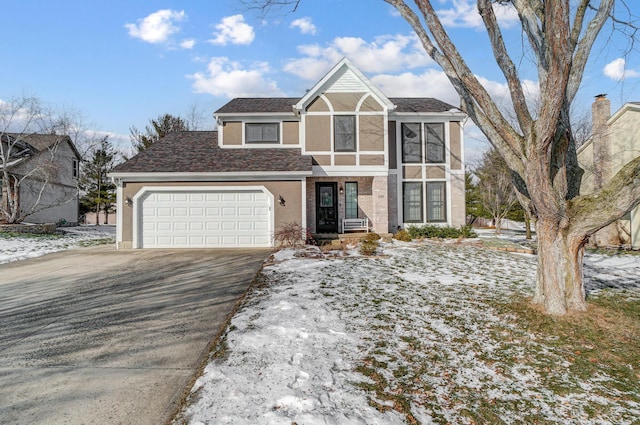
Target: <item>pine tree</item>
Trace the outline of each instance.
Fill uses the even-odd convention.
[[[104,211],[105,215],[105,223],[108,223],[108,215],[116,201],[116,186],[107,175],[117,164],[118,154],[106,135],[101,141],[98,147],[91,152],[89,159],[83,161],[83,170],[81,182],[81,187],[83,194],[80,200],[81,212],[96,211],[96,223],[98,224],[100,211]]]

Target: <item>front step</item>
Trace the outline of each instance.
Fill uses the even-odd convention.
[[[330,244],[330,245],[339,247],[343,244],[349,243],[354,244],[358,243],[363,238],[368,234],[365,232],[351,232],[349,233],[340,234],[334,233],[323,233],[313,234],[314,239],[317,241],[318,245],[325,245]],[[386,233],[382,234],[379,234],[383,240],[389,240],[393,237],[391,233]]]

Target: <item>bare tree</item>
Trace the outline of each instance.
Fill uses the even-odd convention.
[[[595,194],[579,196],[582,173],[577,161],[575,136],[570,123],[570,109],[581,83],[590,53],[606,22],[612,22],[616,30],[633,19],[615,16],[614,4],[619,5],[618,12],[631,14],[623,0],[477,0],[477,6],[487,32],[495,59],[506,80],[518,125],[512,125],[466,62],[445,29],[431,0],[415,0],[412,7],[403,0],[383,0],[396,9],[415,31],[428,55],[440,66],[461,98],[461,107],[478,126],[511,168],[521,201],[536,222],[538,241],[538,265],[534,303],[541,304],[548,313],[560,315],[573,311],[585,311],[587,307],[583,282],[583,253],[588,237],[603,227],[617,220],[640,203],[640,158],[632,161]],[[532,57],[537,70],[540,100],[535,110],[529,105],[518,69],[508,50],[494,8],[495,3],[514,8],[519,18],[527,51]],[[278,7],[285,3],[297,8],[300,0],[262,0],[264,7]],[[629,31],[629,37],[635,36],[635,31]]]
[[[41,102],[37,97],[23,96],[4,102],[0,100],[0,185],[1,189],[0,204],[0,220],[9,223],[18,223],[30,216],[45,209],[71,202],[77,198],[77,187],[70,175],[68,184],[60,184],[61,163],[58,161],[65,142],[72,146],[71,138],[66,134],[68,121]],[[53,185],[60,186],[55,190],[50,190]]]
[[[575,139],[570,122],[570,108],[580,85],[590,52],[604,24],[612,17],[614,0],[582,0],[575,2],[567,0],[522,0],[500,1],[515,8],[537,66],[540,100],[539,109],[530,110],[518,71],[508,52],[491,0],[477,0],[478,9],[488,33],[495,59],[507,82],[518,123],[516,127],[509,123],[470,69],[449,37],[429,0],[416,1],[417,8],[423,19],[402,0],[385,0],[398,10],[416,32],[428,54],[440,65],[460,96],[462,108],[476,123],[512,169],[518,189],[529,211],[536,221],[538,241],[538,264],[535,303],[542,304],[547,312],[555,314],[586,310],[582,260],[588,236],[626,214],[640,202],[640,186],[632,184],[640,173],[640,158],[621,170],[598,194],[579,196],[580,183],[583,172],[578,166]]]
[[[506,218],[518,201],[512,180],[511,173],[505,161],[493,147],[484,153],[480,166],[476,168],[475,173],[479,180],[478,187],[482,204],[485,210],[492,216],[495,226],[497,235],[501,233],[501,226],[502,220]]]

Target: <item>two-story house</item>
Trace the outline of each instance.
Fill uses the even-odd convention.
[[[77,224],[79,211],[78,190],[79,166],[81,157],[69,136],[52,134],[34,134],[2,133],[0,139],[2,146],[0,150],[0,205],[5,214],[0,214],[0,222],[6,221],[11,213],[21,221],[32,223],[63,223],[69,225]],[[17,206],[14,212],[9,203],[9,195],[13,198],[13,204]]]
[[[379,233],[395,232],[398,228],[429,223],[456,226],[465,224],[463,126],[466,116],[457,108],[433,98],[388,98],[347,59],[343,59],[301,98],[235,98],[216,111],[217,131],[172,133],[114,170],[111,174],[117,184],[118,246],[123,248],[164,247],[268,247],[273,245],[273,233],[285,224],[295,222],[315,233],[343,233],[354,220]]]
[[[592,193],[601,188],[630,161],[640,156],[640,103],[632,102],[624,104],[621,108],[612,115],[611,111],[610,102],[605,95],[598,95],[592,106],[592,136],[577,150],[578,160],[584,171],[581,187],[581,193],[586,194]],[[640,207],[637,207],[621,219],[599,231],[591,238],[591,242],[601,246],[617,246],[621,244],[629,244],[635,249],[640,248]]]

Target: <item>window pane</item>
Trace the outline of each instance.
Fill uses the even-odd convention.
[[[403,163],[422,163],[422,158],[421,127],[420,123],[404,123],[401,125],[402,141],[402,147]]]
[[[403,221],[406,223],[418,223],[423,222],[422,216],[423,206],[422,183],[416,182],[411,182],[409,183],[403,183],[403,202],[404,208],[403,215]]]
[[[358,203],[357,199],[358,193],[358,189],[357,182],[346,182],[345,185],[345,218],[358,218]]]
[[[427,216],[429,222],[442,222],[446,221],[446,203],[445,182],[427,182]]]
[[[247,143],[279,143],[279,123],[251,123],[245,125],[245,135]]]
[[[355,123],[355,116],[334,116],[334,129],[335,151],[356,151]]]
[[[428,163],[444,163],[445,161],[444,125],[441,122],[436,124],[426,124],[427,146],[427,157],[426,159]]]

